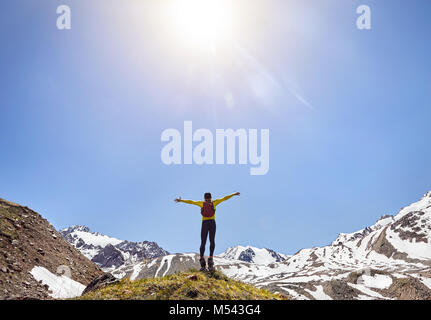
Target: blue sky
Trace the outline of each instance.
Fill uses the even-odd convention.
[[[172,202],[176,196],[198,200],[209,190],[216,197],[240,190],[241,196],[220,205],[217,211],[216,253],[238,244],[270,248],[290,254],[302,248],[325,245],[334,240],[339,232],[352,232],[372,224],[383,214],[393,214],[431,189],[431,126],[431,44],[429,40],[431,5],[429,1],[382,0],[378,1],[314,0],[306,1],[274,0],[237,1],[236,27],[229,41],[218,47],[216,57],[209,56],[205,50],[180,41],[160,11],[164,1],[18,1],[2,1],[0,13],[0,111],[0,197],[28,206],[40,213],[57,228],[81,223],[94,230],[126,240],[153,240],[171,252],[198,251],[201,214],[198,208]],[[193,165],[165,166],[160,159],[162,131],[168,128],[182,129],[184,120],[192,120],[195,128],[270,128],[270,170],[266,176],[249,176],[249,166],[201,166]],[[60,31],[56,28],[56,7],[68,3],[72,10],[72,30]],[[372,12],[372,30],[361,31],[356,28],[356,7],[361,4],[370,5]],[[226,105],[226,93],[234,100],[233,105]]]

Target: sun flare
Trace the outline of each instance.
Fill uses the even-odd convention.
[[[226,0],[174,0],[171,13],[172,17],[173,26],[179,37],[195,46],[212,46],[216,45],[230,37],[233,30],[233,12],[232,1]]]

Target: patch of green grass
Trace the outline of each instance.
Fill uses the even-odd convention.
[[[220,272],[215,272],[214,274],[204,273],[194,270],[161,277],[136,280],[123,279],[119,282],[86,294],[75,299],[94,300],[188,300],[261,300],[279,300],[286,299],[284,296],[272,293],[267,290],[257,288],[239,281],[235,281],[228,278]]]
[[[393,282],[393,284],[399,284],[400,288],[401,287],[407,286],[411,284],[411,279],[409,278],[395,278]]]
[[[17,232],[14,225],[13,225],[12,221],[21,221],[22,219],[19,215],[18,213],[14,212],[13,208],[7,208],[0,206],[0,235],[4,236],[11,239],[16,239],[18,236]]]

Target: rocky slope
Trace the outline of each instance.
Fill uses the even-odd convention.
[[[140,242],[133,242],[121,240],[101,234],[97,232],[91,232],[89,228],[85,226],[73,226],[59,231],[63,237],[89,259],[99,265],[105,271],[111,271],[119,267],[135,263],[144,259],[150,259],[155,258],[169,254],[167,251],[159,247],[157,243],[148,241]]]
[[[5,200],[0,199],[0,299],[19,299],[36,298],[40,299],[72,297],[80,294],[85,287],[94,278],[103,274],[102,270],[96,265],[90,261],[71,245],[43,218],[39,214],[28,208]]]
[[[286,257],[285,261],[260,264],[238,260],[244,250],[229,250],[214,260],[218,269],[231,278],[249,283],[276,292],[281,292],[296,299],[431,299],[431,191],[419,201],[404,208],[395,216],[384,216],[374,225],[350,234],[340,234],[337,239],[327,246],[301,250],[293,256]],[[116,277],[126,277],[131,279],[164,276],[177,272],[199,267],[197,253],[171,255],[143,261],[116,269],[113,273]]]

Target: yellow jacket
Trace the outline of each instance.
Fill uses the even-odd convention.
[[[235,195],[233,194],[221,198],[213,201],[212,201],[214,208],[215,209],[217,205],[229,199]],[[179,201],[182,202],[195,205],[200,207],[201,209],[203,206],[204,201],[185,200],[180,199]],[[215,219],[215,215],[211,217],[206,217],[202,216],[202,219],[203,221],[208,220],[213,220]]]

